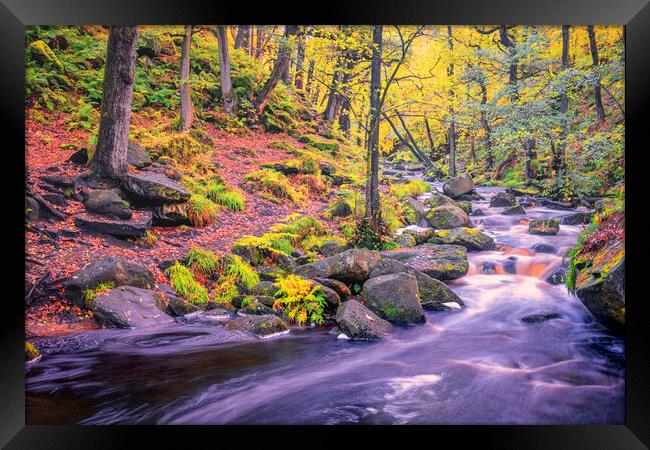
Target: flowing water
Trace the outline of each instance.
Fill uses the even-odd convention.
[[[427,312],[427,324],[397,330],[381,342],[362,342],[338,339],[325,328],[305,329],[261,340],[208,323],[187,323],[156,330],[99,330],[37,341],[45,356],[28,370],[26,383],[27,423],[138,424],[507,424],[624,423],[624,342],[599,326],[578,299],[568,294],[564,284],[554,285],[544,281],[562,265],[562,255],[576,240],[580,227],[563,225],[557,236],[535,236],[528,234],[524,219],[558,217],[572,212],[530,207],[527,216],[500,216],[500,208],[489,208],[489,197],[499,190],[492,188],[476,188],[486,200],[472,203],[486,215],[472,218],[477,227],[495,238],[500,250],[469,253],[469,275],[448,284],[467,304],[463,311]],[[520,319],[533,314],[554,314],[560,317],[538,323],[527,323]]]

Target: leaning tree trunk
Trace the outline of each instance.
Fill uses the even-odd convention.
[[[600,79],[599,62],[599,58],[594,26],[588,24],[587,29],[589,37],[590,47],[594,71],[594,97],[598,120],[603,121],[605,117],[605,113],[602,101]]]
[[[127,171],[127,151],[136,60],[137,35],[137,26],[111,26],[108,40],[101,107],[101,115],[96,150],[93,158],[92,167],[96,173],[111,177],[119,177]]]
[[[307,74],[307,78],[305,87],[305,91],[308,96],[311,92],[311,88],[314,70],[315,68],[315,62],[312,58],[309,63]]]
[[[305,47],[302,36],[297,39],[297,51],[295,67],[295,71],[294,84],[296,88],[300,90],[303,89],[303,80],[304,78],[303,67],[305,51]]]
[[[371,65],[370,102],[370,127],[367,150],[369,159],[366,194],[366,219],[373,230],[378,230],[380,222],[379,182],[379,143],[380,103],[381,75],[382,53],[382,32],[383,30],[381,25],[375,25],[373,28],[373,47]]]
[[[449,175],[453,178],[456,174],[456,134],[455,125],[454,108],[455,96],[453,88],[454,62],[453,64],[453,42],[452,27],[448,24],[448,44],[450,52],[450,63],[448,69],[448,74],[452,86],[449,91],[450,103],[449,111],[450,117],[450,122],[448,131],[449,153]]]
[[[191,128],[194,117],[191,94],[192,92],[191,85],[189,81],[190,59],[190,51],[193,29],[193,25],[187,25],[182,47],[180,77],[181,120],[181,131],[186,132]]]
[[[225,26],[219,25],[217,28],[217,34],[219,53],[221,90],[223,98],[224,109],[230,116],[234,116],[236,111],[237,101],[232,85],[228,44]]]
[[[291,36],[296,34],[298,30],[298,26],[294,25],[287,25],[285,29],[284,40],[279,47],[278,56],[274,64],[273,69],[269,78],[255,99],[254,106],[257,114],[260,115],[268,103],[272,93],[277,84],[280,80],[282,76],[286,72],[290,62],[291,52],[291,46],[289,40]]]

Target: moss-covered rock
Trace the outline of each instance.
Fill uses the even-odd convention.
[[[426,319],[420,301],[417,280],[413,275],[405,273],[395,273],[374,277],[364,283],[362,291],[362,297],[365,305],[382,318],[394,324],[405,325],[412,323],[424,323]]]
[[[392,330],[391,324],[380,317],[356,300],[350,300],[341,304],[337,310],[336,321],[340,329],[344,334],[353,339],[368,340],[380,339]]]
[[[61,72],[65,71],[63,64],[48,45],[47,43],[41,40],[37,40],[29,44],[29,47],[32,58],[42,65],[50,65],[54,67]]]
[[[318,135],[311,134],[309,135],[304,135],[299,138],[300,142],[307,144],[317,149],[334,155],[338,152],[339,148],[339,143],[335,140],[326,138]]]
[[[123,177],[121,187],[130,194],[137,200],[150,204],[156,204],[176,202],[183,202],[189,200],[191,195],[186,189],[162,174],[151,172],[141,172],[137,173],[128,173]]]
[[[467,226],[469,223],[469,218],[466,212],[454,205],[444,205],[432,209],[426,212],[426,216],[425,217],[428,223],[435,229],[448,229]]]
[[[502,191],[494,195],[490,200],[490,207],[509,207],[517,205],[517,200],[515,196],[511,193]]]
[[[428,203],[431,208],[435,208],[441,206],[449,205],[458,206],[457,202],[449,197],[440,193],[434,192],[428,200]]]
[[[518,204],[514,206],[508,207],[501,212],[502,215],[525,215],[526,213],[525,209],[519,204]]]
[[[458,245],[446,245],[424,244],[411,249],[398,249],[381,252],[381,255],[386,258],[393,258],[429,276],[438,280],[450,280],[462,277],[467,273],[469,266],[467,259],[467,252],[466,248]]]
[[[447,230],[440,230],[436,231],[430,242],[434,244],[449,244],[460,245],[464,247],[469,251],[480,251],[493,249],[495,245],[493,238],[482,232],[473,228],[461,227]]]
[[[559,219],[534,219],[529,224],[529,233],[537,235],[555,235],[559,233],[560,225],[559,227],[560,222]]]
[[[452,198],[456,198],[461,195],[466,194],[472,191],[474,187],[474,182],[469,174],[464,174],[459,176],[451,178],[443,184],[443,192],[448,196]]]
[[[288,330],[286,322],[276,315],[266,314],[268,315],[249,315],[237,318],[229,322],[227,326],[258,336],[266,336]]]

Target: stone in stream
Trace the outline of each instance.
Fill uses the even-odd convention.
[[[500,214],[505,215],[525,215],[526,213],[525,209],[519,204],[517,204],[517,205],[509,207],[503,210]]]
[[[532,248],[532,250],[536,253],[554,254],[558,251],[555,247],[548,244],[542,243],[536,243]]]
[[[517,270],[516,266],[518,259],[516,256],[509,256],[504,262],[502,265],[503,268],[505,273],[512,274],[517,274]]]
[[[490,207],[505,207],[514,206],[518,204],[517,200],[513,194],[503,191],[496,193],[491,199],[490,202]]]
[[[189,200],[191,194],[186,189],[162,174],[151,172],[141,172],[137,173],[128,173],[123,177],[121,187],[128,193],[134,196],[135,198],[148,204],[157,204],[164,203],[183,202]]]
[[[289,326],[279,317],[275,315],[268,314],[266,315],[249,315],[238,317],[233,320],[228,322],[227,325],[231,328],[237,329],[257,336],[266,336],[277,333],[287,331]]]
[[[368,274],[374,268],[381,258],[378,252],[365,249],[350,249],[341,253],[324,259],[318,262],[296,267],[294,273],[305,278],[313,278],[317,277],[326,278],[331,278],[348,283],[362,283],[368,278]]]
[[[458,206],[457,202],[446,195],[434,192],[428,200],[428,203],[431,208],[435,208],[441,206],[449,205]]]
[[[561,318],[561,315],[557,313],[540,313],[538,314],[534,314],[523,317],[521,320],[526,323],[540,323],[548,321],[554,319]]]
[[[593,210],[588,212],[576,212],[568,215],[562,218],[561,221],[562,224],[570,225],[589,224],[592,220],[594,214]]]
[[[336,321],[341,331],[347,336],[352,339],[367,340],[380,339],[386,334],[392,332],[392,325],[388,322],[378,316],[359,302],[355,300],[350,300],[341,304],[338,309],[336,315]]]
[[[564,267],[560,267],[554,271],[545,281],[549,283],[549,284],[556,285],[562,284],[565,282],[568,272],[566,268]]]
[[[474,183],[470,175],[464,174],[459,176],[451,178],[443,184],[443,191],[446,195],[450,197],[455,198],[461,195],[466,194],[472,191],[474,187]]]
[[[559,233],[559,219],[553,218],[551,219],[538,219],[532,220],[529,224],[529,233],[537,235],[555,235]]]
[[[406,206],[411,209],[414,214],[415,219],[411,225],[418,225],[423,219],[424,221],[428,209],[425,204],[416,200],[412,198],[408,197],[406,200]]]
[[[454,303],[460,308],[464,306],[464,302],[448,287],[444,283],[410,267],[392,258],[383,258],[370,274],[370,279],[384,275],[398,273],[406,273],[415,276],[418,285],[419,297],[420,303],[424,309],[440,311],[455,309]]]
[[[113,236],[125,238],[131,237],[135,238],[144,236],[151,226],[152,222],[152,214],[148,211],[136,211],[128,220],[86,213],[81,213],[75,217],[75,225],[89,232],[108,234]]]
[[[425,217],[430,226],[436,229],[448,229],[466,226],[469,225],[469,218],[466,212],[454,205],[445,205],[430,209],[427,213]]]
[[[346,299],[352,296],[352,294],[350,290],[345,283],[334,279],[326,278],[316,277],[312,279],[320,285],[327,287],[333,290],[338,294],[341,299]]]
[[[494,239],[486,234],[472,228],[460,227],[448,230],[440,230],[436,231],[430,242],[434,244],[449,244],[460,245],[464,247],[469,251],[475,251],[490,250],[495,247]]]
[[[262,303],[257,301],[256,297],[249,297],[250,301],[244,301],[238,311],[238,314],[243,315],[270,315],[275,313],[272,308]]]
[[[442,281],[456,279],[465,275],[469,268],[469,264],[467,260],[467,251],[465,247],[454,245],[423,244],[410,249],[398,249],[381,252],[382,256],[388,258],[393,258],[414,269],[424,273],[432,278]]]
[[[407,229],[402,230],[402,234],[409,234],[415,238],[416,246],[427,242],[432,238],[434,234],[434,230],[430,228],[423,228],[411,229],[407,228]]]
[[[328,307],[335,310],[341,302],[341,298],[336,291],[329,287],[320,284],[315,282],[315,284],[319,287],[321,292],[325,299]]]
[[[107,292],[99,294],[94,298],[90,307],[94,314],[95,318],[101,322],[106,323],[122,328],[143,328],[159,326],[174,323],[174,319],[164,312],[166,305],[163,297],[159,292],[130,286],[121,286]]]
[[[397,273],[378,276],[370,279],[363,284],[362,295],[364,305],[384,319],[394,324],[403,325],[414,323],[422,323],[426,321],[423,309],[420,303],[417,279],[412,275],[405,273]]]
[[[484,200],[484,197],[483,197],[475,191],[473,190],[468,193],[460,195],[456,197],[455,198],[456,201],[466,201],[471,202],[473,201]]]
[[[139,264],[131,263],[114,256],[107,256],[95,260],[73,273],[71,277],[64,285],[64,291],[66,298],[78,306],[84,306],[83,295],[86,290],[95,288],[102,283],[113,283],[115,287],[122,286],[131,286],[149,289],[154,285],[153,275],[147,268]]]
[[[89,212],[105,215],[112,215],[125,220],[132,218],[132,213],[130,209],[120,197],[117,193],[111,190],[104,190],[98,189],[90,192],[85,202],[85,207]]]
[[[478,208],[474,210],[473,210],[471,214],[473,216],[483,216],[485,215],[482,209]]]
[[[165,292],[161,292],[163,299],[167,304],[167,309],[172,315],[179,316],[185,316],[185,315],[197,312],[201,309],[197,307],[197,306],[175,295]]]

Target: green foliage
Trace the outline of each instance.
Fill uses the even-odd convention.
[[[318,236],[312,235],[303,240],[300,245],[305,252],[312,252],[317,251],[324,246],[329,243],[334,243],[338,245],[346,245],[346,240],[338,236],[332,235],[328,235]]]
[[[200,194],[194,194],[189,198],[188,213],[188,220],[193,226],[200,227],[208,225],[214,221],[217,214],[218,206],[213,202],[211,200]]]
[[[376,229],[370,226],[369,222],[366,218],[362,218],[355,223],[353,228],[350,233],[349,242],[354,248],[367,248],[373,250],[386,250],[395,248],[396,244],[388,237],[389,232],[384,224],[380,223]]]
[[[390,188],[390,192],[399,199],[402,199],[408,197],[415,197],[421,194],[431,191],[432,188],[430,184],[422,180],[409,180],[407,183],[391,184]]]
[[[314,284],[311,280],[306,280],[298,275],[288,275],[287,277],[280,279],[277,283],[280,287],[276,294],[276,300],[273,307],[277,310],[285,311],[290,320],[303,324],[308,321],[315,324],[320,324],[324,322],[324,311],[327,304],[319,286]]]
[[[280,202],[288,200],[296,204],[302,204],[304,198],[304,194],[294,188],[288,178],[281,173],[271,169],[262,169],[248,174],[244,177],[244,185],[253,192],[259,192],[263,197],[276,202]]]
[[[580,253],[584,244],[591,233],[597,231],[599,222],[602,219],[596,214],[589,225],[582,230],[577,239],[576,243],[572,248],[568,250],[563,260],[569,258],[569,266],[567,272],[568,272],[565,281],[568,291],[574,293],[578,270],[577,265],[578,256]]]
[[[286,233],[266,233],[261,236],[252,236],[250,235],[244,236],[234,243],[232,247],[233,251],[240,247],[251,247],[257,249],[265,256],[273,259],[279,256],[288,256],[291,252],[294,244],[299,236]]]
[[[195,274],[206,277],[211,275],[217,271],[220,265],[218,256],[213,253],[196,246],[191,248],[186,257],[186,264]]]
[[[87,289],[83,292],[82,296],[85,306],[90,309],[93,305],[95,298],[100,294],[108,291],[115,288],[115,283],[112,281],[100,283],[92,288]]]
[[[177,294],[189,302],[196,305],[201,305],[205,303],[209,300],[207,290],[196,280],[194,275],[190,269],[176,261],[176,263],[165,270],[166,273],[169,278],[171,286]]]
[[[271,227],[271,231],[278,233],[286,233],[297,236],[297,240],[300,241],[309,236],[318,236],[324,234],[326,231],[324,224],[319,220],[311,216],[297,214],[293,214],[284,219],[283,223],[277,224]]]
[[[242,193],[234,190],[229,190],[225,183],[219,178],[214,178],[208,182],[205,188],[206,196],[215,203],[233,211],[243,211],[245,208],[245,200]]]
[[[235,282],[248,289],[250,289],[261,281],[258,274],[249,264],[242,260],[242,258],[237,255],[229,255],[222,260],[224,268],[223,273],[226,277],[232,277],[235,281]]]

